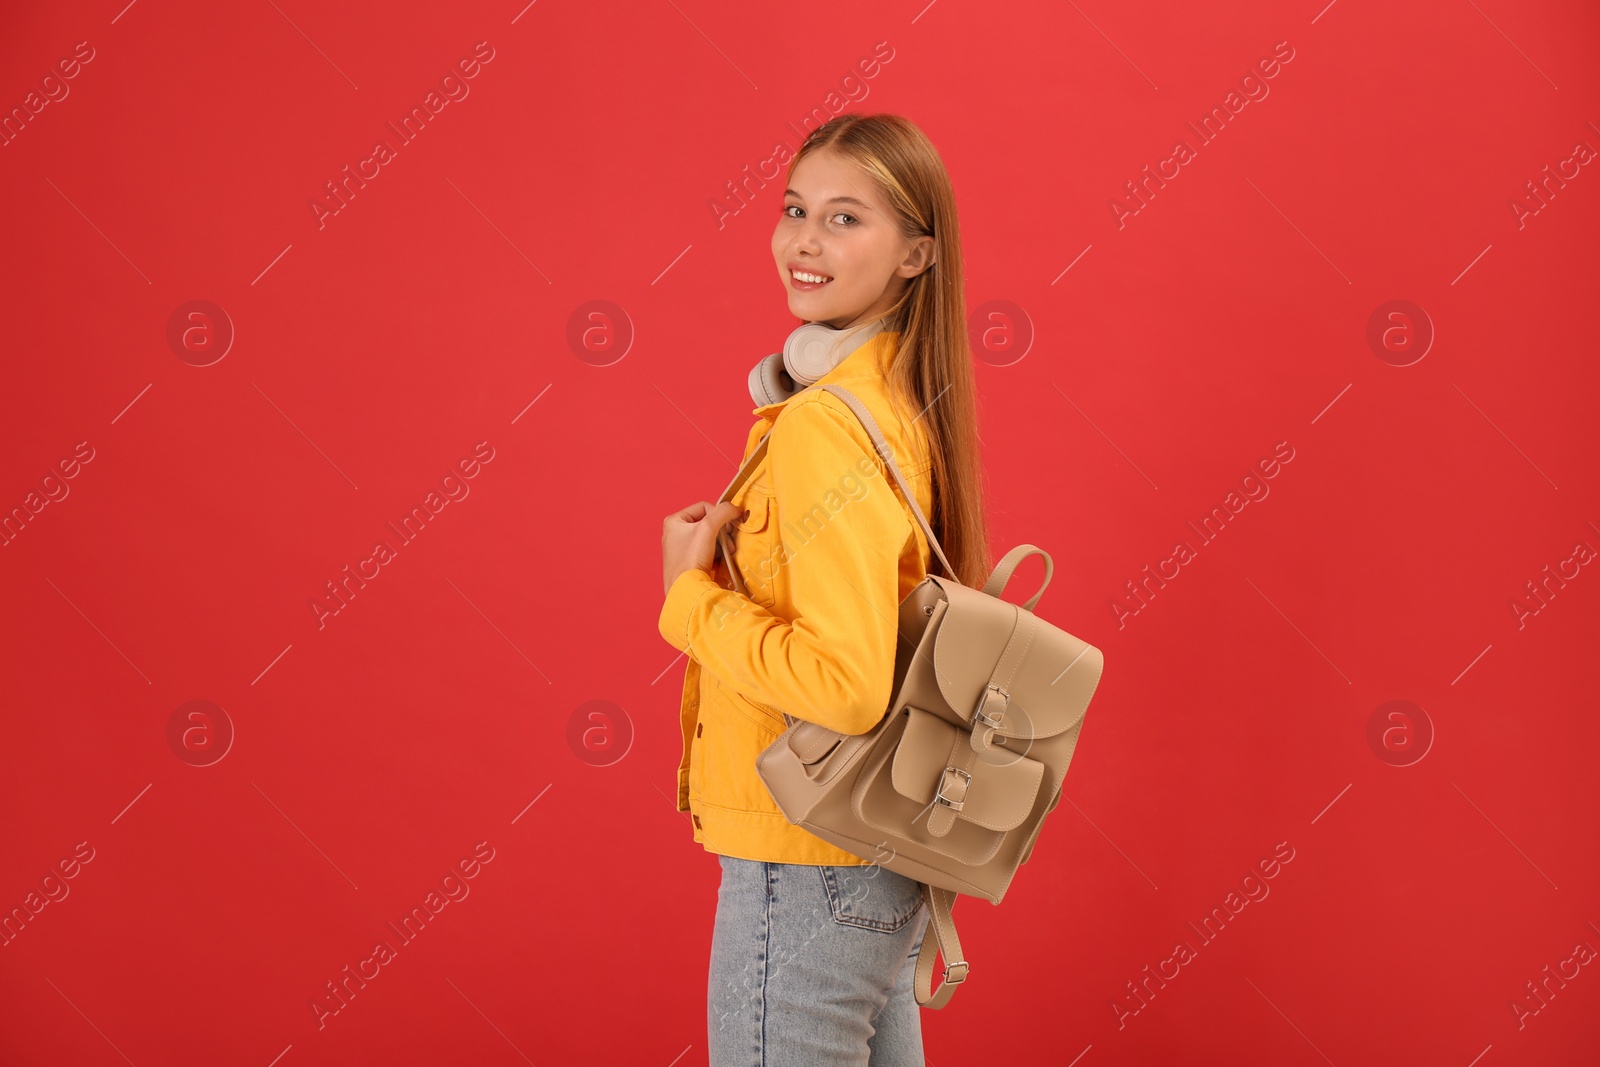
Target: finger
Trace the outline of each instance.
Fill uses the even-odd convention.
[[[677,521],[682,522],[698,522],[704,517],[709,506],[708,502],[701,500],[667,517],[667,522]]]

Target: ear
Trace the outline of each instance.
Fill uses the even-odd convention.
[[[935,239],[930,235],[925,235],[915,239],[911,244],[906,255],[895,272],[903,277],[911,278],[920,274],[935,262]]]

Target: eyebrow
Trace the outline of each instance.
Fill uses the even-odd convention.
[[[863,209],[872,210],[871,206],[863,201],[853,197],[843,196],[835,196],[824,202],[825,204],[840,203],[846,203],[856,205]],[[799,199],[804,199],[801,195],[791,188],[786,188],[784,196],[794,196]]]

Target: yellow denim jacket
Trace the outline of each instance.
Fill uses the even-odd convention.
[[[678,771],[677,811],[691,813],[695,840],[713,853],[752,860],[817,865],[865,865],[869,860],[847,852],[786,820],[755,769],[756,758],[786,727],[782,712],[852,735],[869,731],[888,709],[898,637],[898,604],[926,575],[931,557],[927,540],[864,429],[845,403],[819,387],[837,382],[855,395],[873,415],[925,516],[932,516],[931,461],[925,439],[907,415],[902,422],[891,408],[884,375],[897,350],[898,332],[882,331],[851,353],[812,387],[783,402],[757,407],[741,461],[771,429],[766,453],[730,500],[749,513],[729,524],[735,561],[749,596],[736,592],[719,550],[712,572],[693,567],[675,579],[660,611],[659,630],[665,641],[688,655],[680,703],[682,750]]]

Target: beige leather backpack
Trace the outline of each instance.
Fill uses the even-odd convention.
[[[931,920],[916,963],[916,998],[922,1007],[942,1008],[969,974],[951,913],[957,894],[976,895],[999,905],[1019,866],[1029,858],[1046,816],[1056,807],[1084,717],[1103,671],[1102,651],[1033,614],[1054,569],[1049,553],[1025,543],[1003,556],[981,591],[931,573],[901,601],[894,688],[884,718],[867,734],[846,735],[784,713],[788,727],[757,759],[757,771],[787,819],[828,842],[886,869],[922,882]],[[947,573],[954,573],[871,414],[853,394],[835,384],[817,386],[839,396],[863,423]],[[1021,606],[999,598],[1018,564],[1034,553],[1045,558],[1044,583]],[[721,498],[730,498],[766,447],[763,437]],[[935,938],[944,962],[939,991],[932,993]],[[725,538],[719,543],[737,588],[744,590]]]

